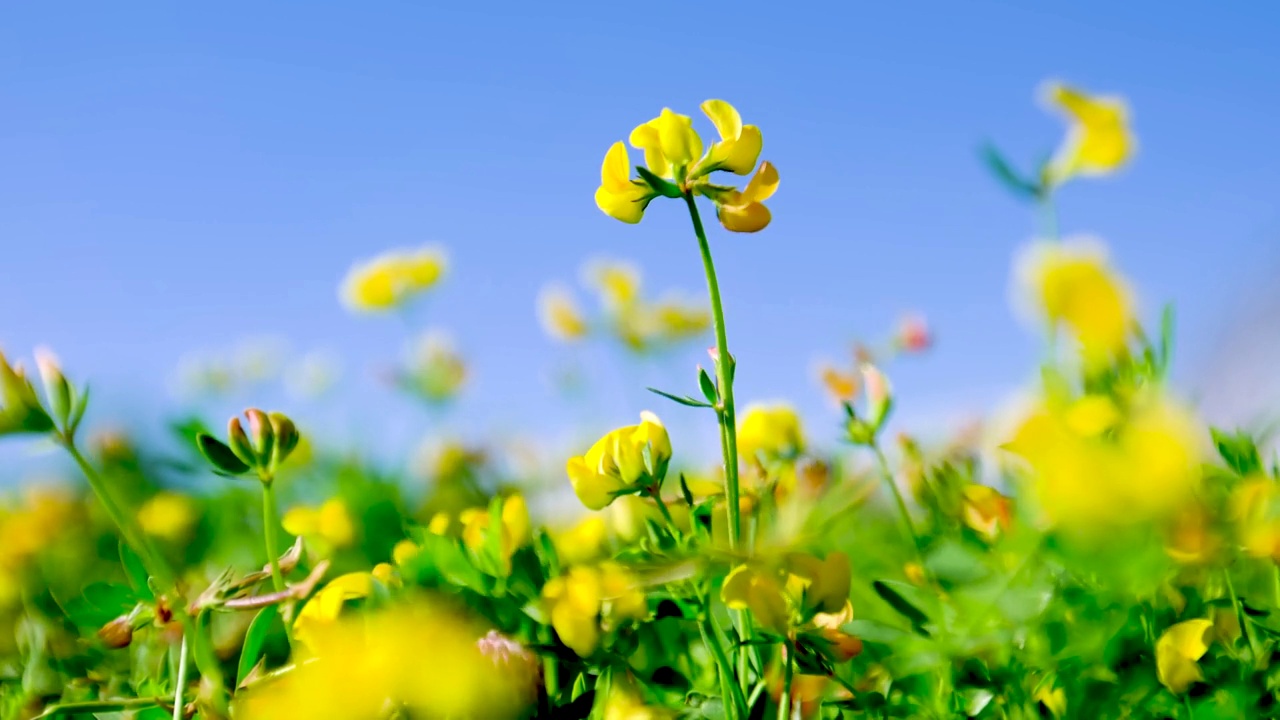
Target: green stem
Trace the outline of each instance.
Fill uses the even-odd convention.
[[[1272,581],[1273,605],[1280,609],[1280,564],[1276,564],[1273,562],[1271,567],[1272,571]]]
[[[876,457],[878,466],[882,479],[892,493],[900,518],[903,528],[914,549],[922,571],[927,574],[924,558],[923,544],[912,520],[904,497],[894,478],[886,457],[877,442],[872,443],[871,447]]]
[[[793,672],[794,668],[794,653],[789,642],[784,647],[785,658],[784,663],[784,683],[783,692],[780,698],[777,716],[778,720],[787,720],[791,717]]]
[[[113,700],[101,700],[61,703],[46,708],[43,713],[37,716],[37,720],[42,720],[50,718],[66,717],[99,712],[112,712],[126,710],[137,710],[162,706],[167,698],[155,697]]]
[[[707,615],[699,622],[699,629],[704,643],[712,654],[718,670],[722,694],[728,713],[729,720],[735,720],[745,716],[747,710],[746,701],[740,688],[734,680],[732,666],[720,643],[720,634],[710,614],[709,602],[706,611]]]
[[[674,536],[678,529],[667,505],[660,495],[657,491],[648,493],[656,503],[673,536]]]
[[[716,341],[717,356],[715,364],[721,402],[717,415],[724,437],[723,446],[726,493],[729,519],[728,526],[729,545],[731,550],[737,550],[740,528],[739,491],[736,422],[733,388],[732,358],[728,348],[723,307],[716,273],[710,249],[693,194],[687,191],[684,196],[690,215],[702,258],[711,305]]]
[[[1232,581],[1229,570],[1223,569],[1223,576],[1229,596],[1235,610],[1242,634],[1250,650],[1252,661],[1256,661],[1257,655],[1257,651],[1247,624],[1247,617],[1239,600]],[[1242,674],[1245,669],[1242,666]]]
[[[279,565],[278,554],[278,540],[277,527],[279,520],[275,499],[273,483],[269,477],[262,481],[263,495],[263,513],[264,539],[274,590],[282,593],[286,588],[284,578]]]
[[[104,479],[82,455],[72,440],[64,436],[61,443],[79,467],[99,501],[129,546],[140,558],[148,572],[166,592],[172,592],[175,596],[173,605],[177,611],[181,605],[181,600],[178,596],[176,574],[153,545],[137,523],[136,518],[121,507],[111,495]]]
[[[174,697],[173,720],[183,720],[185,714],[184,709],[184,693],[188,671],[188,652],[187,637],[185,633],[179,650],[179,660],[176,678]]]

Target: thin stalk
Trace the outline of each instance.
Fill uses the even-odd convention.
[[[726,706],[729,710],[729,720],[736,720],[742,717],[747,711],[746,701],[740,688],[734,680],[732,666],[720,643],[720,634],[709,614],[711,608],[707,607],[707,614],[698,624],[701,635],[704,643],[712,654],[716,664],[720,681],[721,690]]]
[[[1240,626],[1241,632],[1250,650],[1252,662],[1256,662],[1257,656],[1257,649],[1254,644],[1252,636],[1248,628],[1247,621],[1247,617],[1239,600],[1232,581],[1229,570],[1223,569],[1223,576],[1229,596],[1237,615],[1237,619]]]
[[[188,648],[187,637],[185,633],[179,650],[179,660],[175,685],[173,715],[172,720],[183,720],[185,715],[184,708],[184,693],[188,671]]]
[[[927,572],[925,565],[922,541],[916,529],[903,495],[894,478],[886,457],[878,444],[873,443],[871,447],[876,457],[878,466],[882,479],[890,490],[894,498],[903,528],[914,549],[922,571]]]
[[[667,505],[658,492],[648,493],[655,501],[673,536],[678,529]]]
[[[794,654],[789,642],[784,647],[784,685],[782,695],[779,701],[777,716],[778,720],[790,720],[792,707],[792,689],[794,666]]]
[[[278,556],[278,540],[277,527],[279,520],[274,493],[273,482],[269,478],[262,481],[263,497],[263,513],[264,539],[274,590],[282,593],[286,588],[284,578],[279,565]]]
[[[168,698],[156,697],[145,697],[114,700],[99,700],[61,703],[48,707],[41,715],[37,716],[41,720],[50,718],[67,717],[96,712],[112,712],[128,710],[138,710],[162,706]]]
[[[1280,608],[1280,565],[1271,562],[1273,603],[1278,608]]]
[[[134,516],[123,509],[111,495],[106,483],[102,477],[84,457],[71,439],[63,437],[61,443],[79,467],[99,501],[129,546],[140,558],[148,572],[165,591],[171,591],[176,597],[177,593],[176,574],[152,544],[147,536],[138,525]],[[180,605],[179,601],[174,603],[175,608]]]
[[[720,406],[717,410],[717,417],[724,435],[723,448],[726,491],[729,518],[728,531],[730,550],[737,550],[740,528],[739,489],[735,407],[733,389],[733,378],[729,369],[732,361],[728,346],[723,307],[715,268],[709,245],[693,194],[686,192],[684,196],[690,215],[702,258],[711,305],[716,342],[717,356],[715,364],[720,396]]]

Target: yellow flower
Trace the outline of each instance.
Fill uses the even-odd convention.
[[[1214,624],[1208,619],[1192,619],[1169,627],[1156,642],[1156,657],[1158,680],[1174,694],[1182,694],[1192,683],[1203,680],[1203,676],[1197,662],[1208,650],[1206,634]]]
[[[1246,478],[1232,492],[1229,502],[1230,516],[1235,526],[1237,538],[1245,553],[1254,558],[1271,558],[1280,562],[1280,493],[1274,480],[1263,476]]]
[[[283,527],[288,533],[322,544],[325,549],[341,549],[349,546],[354,542],[356,533],[353,521],[347,508],[341,499],[333,498],[326,501],[317,508],[300,506],[292,508],[286,512],[282,520]]]
[[[962,489],[962,517],[964,524],[988,541],[994,540],[1002,530],[1007,530],[1012,522],[1012,500],[993,488],[978,484],[969,484]]]
[[[1199,564],[1211,561],[1216,555],[1219,548],[1219,539],[1210,526],[1211,520],[1205,508],[1198,504],[1193,504],[1178,512],[1167,529],[1165,547],[1166,554],[1178,563],[1187,564]]]
[[[852,402],[856,397],[860,386],[857,374],[844,371],[825,361],[818,366],[818,378],[830,397],[838,403]]]
[[[1036,494],[1049,519],[1077,530],[1099,532],[1109,528],[1165,518],[1185,506],[1199,484],[1198,424],[1189,412],[1155,388],[1136,392],[1123,410],[1107,397],[1093,394],[1076,400],[1051,398],[1029,413],[1006,448],[1027,461]]]
[[[664,107],[659,116],[635,128],[629,138],[631,145],[643,151],[648,172],[668,182],[633,180],[630,175],[629,159],[623,143],[615,143],[607,153],[602,171],[602,183],[596,194],[597,205],[607,214],[625,222],[634,223],[640,221],[647,203],[660,194],[675,197],[701,195],[715,202],[718,217],[725,228],[735,232],[756,232],[769,224],[772,215],[762,203],[773,195],[778,185],[778,174],[772,163],[762,162],[744,189],[714,184],[707,178],[712,172],[723,171],[747,176],[754,168],[762,147],[762,137],[758,126],[743,124],[739,112],[727,102],[713,99],[702,103],[702,109],[715,126],[721,138],[703,153],[703,141],[693,128],[691,118]]]
[[[552,626],[563,643],[581,657],[587,657],[594,653],[599,644],[604,627],[601,622],[612,624],[627,619],[642,619],[649,615],[644,593],[634,576],[616,563],[606,562],[594,567],[584,566],[572,567],[564,574],[549,581],[543,588],[542,599],[544,607],[550,615]]]
[[[661,483],[672,454],[668,433],[655,414],[644,412],[640,424],[619,428],[607,434],[593,445],[584,456],[570,458],[566,465],[566,470],[578,498],[588,509],[599,510],[609,505],[618,494]]]
[[[1060,687],[1055,687],[1050,684],[1043,684],[1036,692],[1034,698],[1038,702],[1042,703],[1054,718],[1058,718],[1062,717],[1066,714],[1067,706],[1067,699],[1064,689]]]
[[[804,439],[800,418],[792,407],[784,403],[776,403],[771,405],[755,404],[747,407],[739,419],[737,437],[740,454],[749,460],[762,456],[766,459],[790,459],[804,450]]]
[[[740,175],[751,174],[762,149],[762,137],[759,127],[752,125],[743,125],[739,112],[730,104],[722,100],[711,99],[702,103],[701,108],[718,130],[721,140],[713,144],[691,173],[696,176],[704,175],[717,170],[724,170]]]
[[[1074,176],[1104,175],[1114,171],[1126,163],[1133,155],[1136,143],[1128,126],[1128,112],[1124,99],[1116,97],[1093,97],[1075,88],[1056,82],[1046,84],[1044,95],[1047,103],[1066,117],[1071,125],[1066,138],[1045,170],[1046,181],[1052,185],[1060,184]]]
[[[1133,302],[1125,282],[1111,266],[1101,245],[1090,240],[1070,239],[1060,243],[1041,243],[1031,247],[1024,255],[1021,264],[1021,274],[1040,314],[1053,325],[1065,325],[1079,342],[1087,362],[1097,363],[1124,351],[1130,333],[1134,315]]]
[[[598,514],[593,513],[584,517],[577,523],[571,527],[553,535],[557,555],[561,563],[568,565],[576,565],[594,560],[605,554],[608,538],[608,526],[605,518]]]
[[[456,349],[451,338],[443,331],[431,331],[422,335],[410,345],[407,360],[407,367],[399,373],[398,379],[401,386],[433,405],[445,404],[455,398],[467,381],[469,373],[465,359]]]
[[[428,602],[420,600],[338,621],[319,634],[306,662],[296,663],[291,671],[236,694],[233,715],[244,720],[274,720],[287,717],[381,718],[389,707],[402,707],[415,717],[481,717],[498,719],[524,717],[534,696],[528,689],[530,672],[512,666],[528,662],[510,658],[511,653],[484,652],[490,645],[466,619]]]
[[[519,549],[528,545],[532,539],[530,520],[526,502],[520,494],[512,494],[502,501],[501,559],[504,569],[509,570],[511,557]],[[474,552],[478,552],[486,548],[490,521],[489,509],[485,508],[470,508],[462,511],[458,517],[463,526],[462,537],[464,544]]]
[[[669,720],[676,717],[674,712],[668,709],[648,705],[639,697],[632,688],[622,686],[620,682],[616,681],[610,684],[608,697],[604,707],[604,720]]]
[[[397,566],[403,566],[413,561],[422,550],[416,543],[411,540],[406,538],[396,543],[392,550],[392,561]],[[435,529],[429,526],[429,531],[434,533]]]
[[[538,296],[538,311],[540,320],[545,332],[556,339],[564,341],[579,340],[589,332],[587,322],[570,291],[561,285],[551,285],[544,288]]]
[[[711,196],[717,203],[718,217],[721,223],[728,231],[748,233],[756,232],[765,228],[771,221],[771,213],[763,203],[776,193],[779,183],[779,177],[776,169],[770,162],[766,161],[761,164],[756,173],[742,191],[733,190]]]
[[[669,295],[656,303],[652,309],[656,326],[664,341],[671,343],[700,335],[710,329],[712,320],[709,310],[700,303],[692,302],[674,295]]]
[[[845,611],[851,582],[851,572],[847,555],[837,552],[822,560],[810,555],[797,553],[789,554],[781,565],[740,565],[728,575],[721,590],[722,599],[730,609],[749,609],[761,625],[780,634],[786,634],[802,623],[810,621],[820,614],[834,615]]]
[[[338,577],[329,582],[304,604],[298,614],[293,626],[295,640],[300,646],[314,650],[317,636],[337,621],[346,603],[350,600],[367,598],[373,591],[374,579],[370,572],[353,572]]]
[[[198,510],[192,499],[182,494],[166,491],[161,491],[147,499],[140,507],[137,513],[137,521],[145,533],[172,542],[180,542],[188,537],[198,517]]]
[[[582,268],[582,279],[584,284],[594,289],[598,294],[602,305],[610,312],[615,312],[633,305],[639,301],[642,287],[642,279],[639,269],[633,264],[625,261],[603,259],[590,261]]]
[[[595,200],[598,207],[607,215],[623,222],[634,224],[640,221],[648,204],[657,194],[647,183],[630,178],[631,164],[625,144],[619,141],[613,144],[606,154],[601,171],[601,184],[595,192]]]
[[[398,308],[435,286],[442,277],[447,267],[447,260],[442,249],[431,245],[415,250],[399,250],[387,252],[368,261],[356,264],[349,272],[343,283],[341,293],[344,302],[352,311],[381,312]]]

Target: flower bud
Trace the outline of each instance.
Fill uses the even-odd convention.
[[[245,411],[245,415],[248,421],[248,432],[259,467],[265,468],[269,466],[273,457],[275,442],[275,434],[269,416],[263,410],[251,408]]]
[[[72,402],[70,385],[62,372],[57,358],[49,349],[41,347],[34,351],[36,364],[44,386],[48,402],[54,418],[65,427],[70,416]]]
[[[272,466],[277,468],[284,462],[297,446],[300,440],[300,435],[293,421],[282,413],[274,412],[269,414],[270,426],[275,439],[274,453],[272,459]]]
[[[10,365],[2,353],[0,353],[0,435],[19,432],[48,432],[54,429],[54,423],[42,406],[30,382],[24,375],[20,367]]]
[[[120,616],[100,628],[96,634],[106,647],[113,649],[121,649],[130,645],[133,637],[132,619],[127,616]]]
[[[246,464],[252,466],[256,464],[254,449],[244,429],[239,417],[232,417],[228,423],[228,444],[236,456]]]
[[[910,315],[902,319],[894,342],[904,351],[914,353],[921,352],[928,349],[932,343],[933,339],[924,317],[917,315]]]
[[[892,406],[892,388],[886,376],[875,366],[869,363],[864,363],[861,368],[867,401],[868,421],[869,425],[878,430],[883,424]]]

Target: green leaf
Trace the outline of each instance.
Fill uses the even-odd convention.
[[[251,467],[240,459],[226,444],[210,435],[201,432],[197,437],[197,446],[201,454],[219,471],[232,475],[239,475],[248,471]]]
[[[947,583],[964,584],[979,580],[990,573],[979,554],[954,541],[945,541],[929,553],[925,560],[925,566],[930,570],[932,575]]]
[[[866,642],[890,645],[899,641],[906,636],[907,632],[900,628],[883,622],[867,619],[857,619],[843,625],[840,630],[857,637]]]
[[[503,513],[504,499],[496,495],[490,502],[488,510],[489,518],[489,523],[486,529],[485,546],[485,551],[494,569],[496,575],[505,575],[502,559],[503,550],[502,543],[504,532]]]
[[[694,506],[694,497],[687,483],[684,473],[680,473],[679,477],[679,481],[682,497],[687,506],[691,508]]]
[[[1262,470],[1262,464],[1259,452],[1253,439],[1249,434],[1242,432],[1231,434],[1211,427],[1211,435],[1220,455],[1226,464],[1239,475],[1244,476]]]
[[[435,571],[445,580],[450,583],[467,587],[480,592],[486,591],[483,574],[473,565],[467,554],[455,539],[426,532],[422,538],[421,546],[422,550],[409,565],[420,570],[425,566]]]
[[[200,612],[196,619],[195,628],[188,632],[191,653],[197,668],[202,676],[209,679],[215,687],[223,685],[223,675],[221,667],[212,643],[213,634],[211,628],[212,612],[206,609]]]
[[[82,627],[99,627],[129,612],[138,601],[138,597],[128,586],[101,582],[94,582],[84,588],[81,595],[65,605],[64,609],[69,619],[75,624]]]
[[[698,380],[700,388],[708,403],[715,405],[719,403],[719,394],[716,385],[710,376],[704,368],[699,367],[698,372]]]
[[[992,144],[988,143],[982,147],[980,152],[982,159],[997,180],[1016,196],[1025,200],[1034,200],[1039,198],[1043,191],[1039,184],[1023,177],[1015,171],[1000,152]]]
[[[922,626],[929,621],[929,617],[905,596],[918,594],[917,588],[904,582],[875,580],[872,584],[874,591],[897,612],[910,621],[915,629],[923,634],[928,635]]]
[[[641,176],[642,179],[660,195],[670,198],[681,198],[683,195],[679,187],[672,182],[658,176],[652,172],[645,166],[636,166],[637,173]]]
[[[119,544],[119,555],[130,585],[141,599],[151,602],[155,599],[149,583],[149,574],[139,557],[122,538]]]
[[[682,405],[690,407],[709,408],[713,408],[713,405],[698,400],[689,396],[681,397],[650,387],[649,391]]]
[[[260,659],[267,639],[271,633],[280,622],[279,610],[277,605],[267,605],[255,617],[247,630],[239,661],[236,682],[237,687],[241,685]]]

